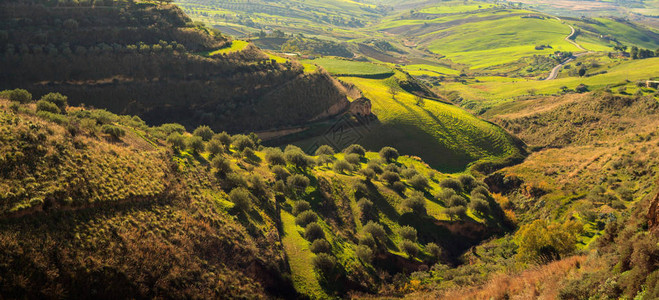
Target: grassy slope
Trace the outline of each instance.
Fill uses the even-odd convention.
[[[422,157],[431,165],[444,170],[456,171],[465,167],[468,163],[481,159],[501,158],[513,154],[518,151],[513,145],[509,136],[502,130],[477,118],[454,106],[426,99],[424,107],[417,106],[413,95],[401,90],[394,100],[389,92],[389,87],[396,84],[393,77],[385,80],[343,77],[342,80],[354,84],[363,91],[364,95],[372,101],[373,111],[378,117],[380,125],[370,128],[368,133],[361,142],[371,149],[378,149],[383,146],[392,145],[396,147],[403,153]]]
[[[537,94],[551,94],[558,93],[562,86],[566,86],[571,89],[582,83],[587,85],[594,89],[625,82],[627,80],[634,82],[638,80],[646,80],[657,75],[656,71],[659,67],[659,58],[651,58],[642,60],[626,61],[606,69],[607,73],[588,77],[566,77],[548,81],[540,81],[520,79],[511,81],[510,79],[500,80],[490,80],[470,83],[466,85],[459,83],[445,83],[442,89],[446,91],[458,91],[462,97],[468,100],[479,102],[488,106],[494,106],[518,96],[527,95],[532,88]]]
[[[442,35],[443,37],[432,42],[427,46],[431,51],[445,55],[450,59],[459,63],[469,64],[473,68],[480,68],[512,62],[525,56],[538,55],[546,55],[558,51],[571,51],[576,52],[580,49],[562,39],[570,33],[570,28],[554,19],[548,19],[522,18],[517,16],[495,20],[471,23],[432,33],[432,35]],[[542,50],[534,50],[535,45],[551,45],[553,48]]]
[[[333,75],[341,76],[342,75],[354,76],[373,75],[379,75],[392,74],[393,72],[391,68],[381,65],[367,62],[353,61],[329,57],[325,57],[312,60],[303,60],[300,62],[307,64],[316,64],[324,68],[328,72]]]

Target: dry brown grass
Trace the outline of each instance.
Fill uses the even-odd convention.
[[[507,296],[511,299],[556,299],[560,286],[561,281],[566,278],[577,276],[581,265],[585,260],[586,256],[573,256],[568,258],[553,262],[549,264],[533,267],[519,274],[500,274],[492,276],[491,280],[483,286],[475,288],[461,288],[449,291],[442,295],[437,295],[442,299],[506,299]]]

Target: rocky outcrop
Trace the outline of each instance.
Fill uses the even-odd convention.
[[[372,107],[371,101],[367,98],[363,97],[360,98],[355,100],[350,103],[349,112],[350,113],[357,116],[363,117],[372,115],[371,107]]]
[[[647,217],[648,219],[648,224],[649,230],[655,234],[655,235],[659,235],[659,192],[657,192],[650,204]]]

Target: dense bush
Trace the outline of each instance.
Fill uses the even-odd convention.
[[[391,185],[395,182],[400,181],[400,179],[399,175],[393,172],[389,171],[385,171],[381,176],[381,180],[385,181],[389,184]]]
[[[358,243],[360,245],[361,245],[369,247],[371,249],[375,249],[377,246],[377,244],[374,237],[369,233],[363,233],[359,236]]]
[[[444,188],[446,189],[442,189],[442,191],[437,194],[437,199],[442,201],[446,204],[448,204],[450,199],[454,196],[456,195],[456,192],[454,191],[456,190]]]
[[[462,191],[463,187],[461,182],[455,179],[451,178],[446,178],[448,179],[445,179],[440,182],[440,186],[443,188],[447,188],[452,189],[457,192],[458,192]]]
[[[408,255],[409,259],[415,257],[418,253],[419,249],[417,246],[417,244],[409,240],[404,240],[399,244],[399,248]]]
[[[445,209],[445,213],[448,215],[451,220],[453,220],[460,217],[465,215],[467,210],[465,206],[453,206]]]
[[[426,212],[426,203],[424,198],[420,195],[412,195],[403,201],[403,206],[413,211],[414,213],[419,214],[425,214]]]
[[[308,241],[312,242],[318,239],[321,239],[325,237],[325,236],[324,232],[322,228],[318,223],[314,222],[308,224],[305,228],[304,236]]]
[[[239,187],[232,190],[229,194],[229,200],[234,204],[236,208],[242,211],[246,211],[250,209],[252,197],[251,193],[246,189],[242,187]]]
[[[360,162],[360,157],[359,155],[355,153],[353,153],[345,155],[345,160],[351,164],[358,166],[359,166]]]
[[[351,164],[345,160],[341,160],[343,159],[335,161],[333,167],[333,171],[336,173],[345,173],[346,171],[351,172],[353,168]]]
[[[298,226],[304,227],[313,222],[316,222],[318,219],[317,215],[312,211],[311,210],[307,210],[298,214],[296,218],[295,217],[295,222]]]
[[[476,179],[472,176],[467,174],[463,174],[458,177],[458,179],[466,191],[471,191],[475,186],[476,188]]]
[[[375,172],[372,169],[366,168],[359,171],[359,173],[363,175],[367,181],[371,181],[372,180],[377,176]]]
[[[357,203],[357,205],[359,208],[361,216],[360,216],[363,221],[370,219],[375,215],[375,208],[373,202],[365,198],[361,198]]]
[[[383,170],[381,166],[377,161],[372,160],[370,161],[369,161],[367,165],[367,169],[373,170],[374,173],[378,174],[382,174],[383,172]]]
[[[356,144],[352,144],[343,150],[344,153],[347,154],[356,154],[360,156],[361,157],[365,156],[366,150],[360,145]]]
[[[433,243],[428,243],[427,245],[426,243],[425,250],[428,252],[435,262],[436,262],[441,258],[442,254],[442,249],[437,244]]]
[[[409,240],[413,242],[417,242],[417,232],[415,228],[405,225],[407,226],[402,226],[398,231],[399,235],[404,239]]]
[[[286,161],[284,157],[284,153],[278,148],[269,148],[265,150],[265,158],[268,164],[273,166],[276,165],[285,165]]]
[[[559,259],[564,256],[570,254],[576,249],[577,235],[582,229],[581,225],[573,221],[569,221],[564,223],[549,223],[544,220],[536,220],[531,223],[522,226],[515,235],[518,246],[518,255],[522,260],[545,263],[554,260]]]
[[[386,161],[386,162],[390,162],[395,161],[399,157],[399,153],[398,152],[395,148],[391,147],[383,147],[379,152],[380,157]]]
[[[205,148],[205,146],[202,138],[198,136],[193,136],[189,138],[187,143],[189,148],[194,152],[197,153],[201,153]]]
[[[316,156],[321,155],[330,155],[330,156],[335,154],[335,151],[331,146],[327,145],[321,145],[315,152],[315,154]]]
[[[292,189],[296,194],[300,194],[303,193],[310,182],[309,178],[299,174],[294,174],[296,175],[289,176],[287,179],[287,183],[288,187]]]
[[[298,169],[303,170],[313,165],[313,161],[301,150],[298,148],[289,148],[287,147],[284,152],[284,156],[287,162],[293,165]]]
[[[469,206],[472,210],[477,212],[483,215],[489,212],[489,205],[487,201],[481,198],[472,198],[470,204],[469,202]]]
[[[117,126],[112,125],[108,124],[106,124],[101,127],[101,132],[102,132],[109,135],[114,139],[118,139],[122,137],[126,134],[125,130]]]
[[[214,156],[216,156],[223,152],[223,147],[221,143],[219,141],[215,140],[212,140],[208,142],[206,146],[206,150]]]
[[[369,246],[365,245],[360,245],[356,246],[355,252],[358,258],[362,261],[366,263],[371,263],[374,257],[374,255],[373,251]]]
[[[193,135],[201,137],[204,141],[208,141],[212,139],[213,135],[215,134],[209,126],[203,125],[198,127],[193,131]]]
[[[220,156],[215,156],[211,162],[211,164],[216,170],[216,174],[221,177],[225,177],[230,171],[231,173],[231,164],[229,160],[224,157]]]
[[[50,102],[54,104],[59,108],[60,112],[61,113],[65,113],[67,104],[68,97],[65,96],[59,93],[49,93],[45,95],[39,100],[47,101]]]
[[[281,166],[277,165],[271,168],[271,170],[275,175],[275,179],[280,180],[287,180],[290,175],[289,171],[285,168]]]
[[[227,151],[228,151],[230,147],[232,142],[232,138],[231,137],[228,133],[223,131],[223,132],[216,134],[213,136],[213,140],[217,140],[218,141],[224,146],[226,152]]]
[[[327,240],[323,239],[317,239],[311,244],[310,249],[311,252],[316,254],[321,253],[331,253],[331,246]]]
[[[416,189],[418,190],[422,190],[426,189],[429,185],[428,184],[428,180],[423,176],[419,174],[417,174],[410,179],[409,178],[408,183]]]
[[[242,152],[244,149],[248,148],[252,148],[256,147],[253,141],[249,136],[243,135],[236,135],[232,137],[232,144],[238,151]]]
[[[397,181],[393,183],[392,188],[397,192],[401,194],[405,192],[406,188],[407,188],[405,184],[399,181]]]
[[[8,91],[7,92],[8,99],[12,101],[16,101],[22,103],[26,103],[32,101],[32,94],[27,91],[28,90],[20,89],[16,89]]]
[[[311,209],[309,202],[303,200],[299,200],[294,202],[292,211],[293,215],[297,215],[296,216],[301,213]]]
[[[375,240],[380,242],[383,245],[386,239],[386,233],[382,225],[372,221],[369,221],[362,229],[362,235],[370,234]]]
[[[418,175],[419,174],[417,170],[413,168],[406,168],[401,171],[400,174],[403,178],[410,179],[416,175]]]
[[[333,270],[335,268],[336,262],[335,258],[330,255],[326,253],[318,253],[313,259],[313,264],[315,269],[322,274],[330,274]]]
[[[487,199],[489,196],[490,195],[488,190],[485,187],[481,186],[476,186],[471,192],[471,197],[478,197],[479,195],[483,198]]]
[[[174,147],[178,149],[178,150],[182,150],[186,148],[186,142],[185,137],[184,137],[179,133],[175,132],[170,134],[167,138],[167,142],[169,142]]]
[[[54,103],[42,100],[38,100],[36,106],[36,112],[43,111],[57,114],[61,113],[60,109]]]
[[[464,197],[457,195],[452,195],[446,203],[449,207],[464,206],[466,206],[468,202],[467,201]]]

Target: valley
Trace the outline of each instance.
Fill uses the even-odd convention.
[[[659,32],[653,0],[594,2],[590,1],[278,0],[173,0],[9,0],[0,6],[0,298],[79,299],[151,298],[332,299],[654,299],[659,297]]]

